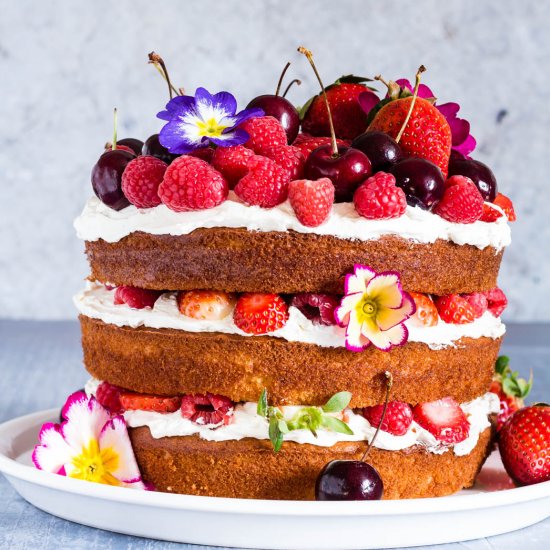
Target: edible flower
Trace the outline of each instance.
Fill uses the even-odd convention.
[[[98,403],[94,397],[89,397],[80,390],[69,397],[62,410],[62,416],[65,420],[61,424],[47,423],[42,426],[39,435],[40,444],[36,446],[32,455],[33,463],[38,469],[68,477],[115,486],[120,486],[138,489],[147,489],[141,477],[128,434],[125,420],[122,415],[111,416],[107,410]]]
[[[408,339],[408,331],[404,323],[416,310],[415,302],[409,294],[402,290],[399,273],[391,271],[377,273],[368,266],[357,264],[354,268],[354,273],[346,275],[345,284],[345,294],[335,312],[335,317],[339,325],[346,328],[345,343],[347,349],[353,351],[361,351],[372,345],[383,351],[388,351],[397,346],[405,344]]]
[[[212,95],[206,89],[198,87],[194,96],[183,95],[175,97],[168,102],[165,110],[158,113],[157,117],[168,122],[161,130],[159,136],[159,142],[173,154],[186,154],[196,149],[205,147],[212,143],[217,146],[226,147],[242,144],[248,140],[249,135],[237,126],[247,119],[264,115],[263,110],[255,108],[249,109],[236,113],[237,105],[236,99],[231,93],[224,91]]]

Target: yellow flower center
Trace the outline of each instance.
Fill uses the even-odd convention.
[[[117,469],[119,464],[119,455],[111,448],[99,449],[98,440],[92,439],[88,447],[82,449],[82,453],[73,457],[72,460],[73,470],[68,474],[71,477],[88,481],[112,485],[120,485],[120,481],[113,476],[111,472]]]
[[[356,312],[357,318],[360,323],[375,318],[378,311],[378,305],[375,300],[371,298],[365,293],[361,299],[356,306]]]
[[[209,137],[220,137],[227,126],[219,124],[215,118],[211,118],[205,122],[203,121],[197,121],[197,126],[199,130],[199,135]]]

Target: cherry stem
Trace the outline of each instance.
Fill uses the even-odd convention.
[[[366,459],[377,437],[385,418],[386,413],[389,400],[390,391],[392,387],[393,383],[393,377],[389,371],[385,371],[386,383],[386,394],[385,399],[384,406],[381,418],[374,435],[361,459],[362,463]]]
[[[374,79],[383,83],[388,89],[388,91],[390,87],[390,83],[389,83],[380,75],[378,75],[374,77]]]
[[[313,69],[314,72],[321,87],[321,89],[326,106],[328,114],[329,123],[331,135],[332,153],[333,157],[337,157],[339,155],[338,151],[338,147],[331,113],[327,96],[323,83],[315,65],[313,59],[313,55],[311,51],[301,45],[298,49],[298,52],[305,55]]]
[[[171,98],[172,100],[174,92],[177,95],[182,95],[172,84],[165,64],[161,56],[154,52],[148,53],[149,62],[154,66],[164,79],[168,86],[170,100]]]
[[[415,85],[411,102],[409,109],[403,124],[395,140],[398,144],[403,134],[412,114],[417,97],[420,83],[421,74],[427,70],[422,64],[418,69],[415,79]]]
[[[291,62],[287,62],[280,76],[275,93],[276,96],[279,96],[280,89],[282,85],[283,80],[286,73],[291,64]]]
[[[291,87],[295,84],[299,86],[303,83],[302,82],[300,79],[294,79],[289,83],[284,92],[282,95],[283,98],[285,98],[287,94]]]
[[[113,151],[117,149],[117,109],[115,106],[114,110],[114,114],[113,117],[114,121],[113,134],[113,138],[111,148]]]

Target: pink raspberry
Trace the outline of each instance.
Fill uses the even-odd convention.
[[[376,428],[380,425],[381,430],[396,436],[401,436],[406,434],[412,422],[413,418],[412,409],[409,404],[398,401],[390,401],[387,405],[386,414],[382,423],[381,422],[384,409],[384,405],[379,405],[363,408],[363,415],[369,422],[372,426]]]
[[[212,208],[217,206],[226,200],[229,190],[228,185],[223,176],[205,161],[189,155],[182,155],[174,160],[166,170],[163,181],[159,187],[159,195],[162,202],[170,209],[179,212]]]
[[[239,127],[247,132],[249,136],[248,140],[244,145],[260,155],[264,154],[266,150],[274,146],[278,146],[287,145],[287,137],[284,129],[278,120],[270,116],[251,118],[243,122]]]
[[[256,205],[265,208],[271,208],[285,201],[287,197],[290,178],[290,173],[270,159],[260,156],[255,155],[247,162],[248,173],[239,181],[234,190],[238,197],[244,202],[249,205]]]
[[[111,384],[103,380],[99,385],[96,391],[95,397],[98,402],[112,414],[119,414],[125,411],[121,403],[120,398],[123,389],[117,386]]]
[[[214,152],[212,159],[212,166],[222,174],[228,183],[230,189],[233,189],[240,179],[248,172],[247,163],[254,155],[253,151],[241,145],[226,147],[218,147]]]
[[[315,227],[320,225],[326,221],[330,214],[334,200],[335,188],[331,181],[327,178],[322,178],[314,181],[303,179],[290,182],[289,187],[289,201],[299,221],[304,225],[308,227]]]
[[[114,297],[114,304],[117,305],[125,304],[134,309],[152,308],[161,293],[160,291],[127,286],[121,286],[116,289]]]
[[[307,318],[315,324],[324,325],[328,326],[337,324],[334,317],[334,311],[339,305],[339,301],[335,296],[326,294],[302,293],[294,296],[291,301],[290,305],[296,307]]]
[[[434,206],[434,212],[449,221],[456,223],[461,223],[466,224],[475,222],[481,218],[483,211],[484,200],[478,189],[471,179],[464,176],[456,175],[447,179],[445,183],[446,187],[442,199]]]
[[[305,158],[301,151],[297,147],[284,145],[270,147],[264,152],[264,156],[271,159],[281,166],[289,171],[291,180],[295,180],[301,178],[303,175],[303,170],[305,162]]]
[[[162,181],[167,168],[167,164],[158,158],[151,156],[139,156],[129,162],[122,175],[122,190],[129,202],[139,208],[149,208],[159,205],[161,201],[157,191]]]
[[[229,424],[231,420],[233,412],[233,402],[228,398],[224,396],[208,393],[205,395],[183,395],[181,405],[181,412],[182,416],[198,424],[207,425]]]
[[[483,293],[477,292],[461,295],[470,305],[474,312],[475,319],[482,316],[488,308],[488,301],[486,297]]]
[[[382,172],[378,172],[366,180],[356,191],[353,198],[354,205],[358,213],[365,218],[375,220],[397,218],[403,215],[407,206],[405,194],[403,190],[395,185],[395,179],[393,175]]]
[[[507,306],[508,302],[506,296],[500,288],[496,287],[490,291],[486,291],[482,294],[484,294],[487,300],[488,304],[488,310],[496,317],[500,317],[504,311]]]

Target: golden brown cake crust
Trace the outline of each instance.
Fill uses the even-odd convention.
[[[274,453],[269,441],[246,438],[240,441],[210,442],[201,439],[197,436],[153,438],[148,427],[130,429],[130,435],[138,463],[145,480],[150,481],[159,491],[209,496],[243,498],[309,500],[314,498],[315,479],[325,464],[334,459],[360,459],[366,448],[366,442],[341,442],[331,447],[323,447],[285,442],[280,453]],[[372,448],[368,460],[379,472],[384,481],[384,499],[415,498],[443,496],[471,486],[491,449],[491,428],[486,428],[474,449],[468,456],[456,456],[452,450],[439,455],[431,453],[418,446],[401,451],[388,451]]]
[[[344,274],[351,272],[355,263],[367,264],[377,271],[394,270],[400,272],[403,285],[406,290],[440,295],[488,290],[495,287],[503,252],[488,246],[482,250],[470,245],[459,245],[441,239],[431,244],[421,244],[395,236],[386,236],[377,240],[363,241],[342,240],[336,237],[293,232],[256,232],[238,228],[202,228],[181,236],[157,235],[135,232],[113,244],[102,240],[86,242],[86,250],[91,268],[91,279],[118,285],[127,285],[162,290],[210,289],[234,292],[263,292],[286,293],[309,292],[342,292]]]
[[[352,407],[372,406],[383,401],[385,384],[384,371],[389,370],[395,379],[391,398],[414,404],[451,396],[460,403],[469,401],[485,393],[490,385],[501,339],[481,338],[462,338],[456,346],[433,351],[425,344],[411,342],[386,353],[371,347],[359,354],[342,348],[328,348],[271,337],[252,337],[215,333],[192,333],[179,330],[119,327],[80,315],[85,368],[95,377],[137,392],[165,395],[208,392],[225,395],[235,401],[257,401],[264,386],[268,389],[270,401],[274,404],[323,404],[334,392],[346,390],[353,393]]]

